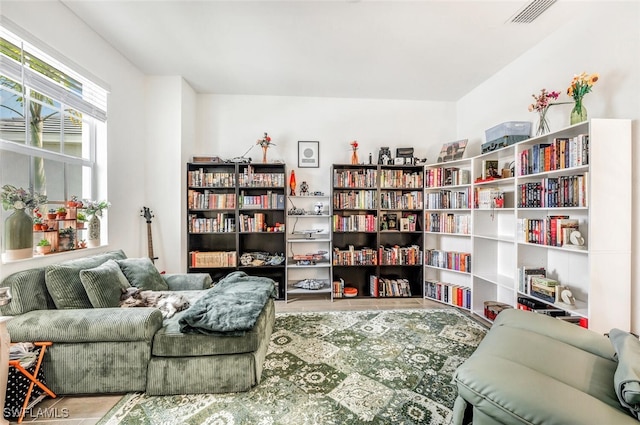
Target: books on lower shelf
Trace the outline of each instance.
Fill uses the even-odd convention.
[[[425,280],[424,288],[425,294],[427,297],[438,301],[469,309],[471,308],[471,289],[467,287],[439,281],[435,280]]]
[[[433,232],[459,234],[471,234],[471,216],[468,214],[456,214],[444,212],[437,213],[433,213],[426,213],[425,216],[426,221],[425,226],[426,231]]]
[[[210,252],[190,251],[191,267],[213,268],[222,267],[235,267],[237,264],[237,255],[235,251],[222,251]]]
[[[377,218],[374,214],[343,215],[334,214],[332,218],[332,231],[337,232],[375,232],[377,229]]]
[[[578,175],[551,177],[544,178],[536,182],[530,182],[519,184],[516,191],[517,205],[520,208],[545,208],[568,207],[588,207],[588,184],[589,178],[587,172]]]
[[[471,253],[447,251],[432,249],[425,249],[425,264],[435,267],[465,272],[471,272]]]
[[[210,218],[206,217],[199,217],[194,214],[189,214],[188,225],[188,233],[218,233],[235,232],[235,213],[219,213]]]
[[[377,208],[377,195],[375,190],[355,190],[357,191],[334,192],[333,197],[333,209],[368,209],[372,210]]]
[[[346,266],[377,265],[377,252],[375,249],[367,248],[363,248],[355,249],[353,245],[351,245],[345,250],[341,250],[338,248],[334,248],[333,255],[333,265]]]
[[[371,297],[412,297],[411,289],[409,280],[404,278],[387,278],[371,275],[369,279],[370,293]]]
[[[380,194],[380,209],[423,209],[423,191],[386,191]]]
[[[387,247],[381,246],[378,251],[379,264],[384,265],[422,265],[422,251],[418,245],[414,245],[406,247],[401,247],[395,244],[393,247]]]
[[[469,209],[471,205],[471,192],[469,188],[462,188],[458,190],[442,190],[426,193],[425,202],[425,209]]]
[[[250,208],[271,209],[284,209],[285,196],[281,193],[275,193],[271,191],[267,191],[265,194],[257,195],[247,195],[244,190],[241,192],[238,200],[239,208],[244,208],[246,209]]]
[[[235,193],[213,193],[207,189],[201,191],[189,189],[187,193],[188,195],[188,199],[187,204],[189,209],[236,209],[236,197]]]

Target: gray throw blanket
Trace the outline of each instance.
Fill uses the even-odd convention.
[[[240,335],[253,328],[268,299],[276,297],[275,281],[269,278],[256,276],[250,276],[243,272],[237,271],[228,275],[186,310],[179,320],[180,331],[184,333],[199,333],[211,335]]]

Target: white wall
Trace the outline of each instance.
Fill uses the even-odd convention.
[[[109,143],[108,148],[100,147],[99,152],[106,152],[109,170],[105,192],[99,194],[99,198],[111,200],[112,206],[107,212],[110,223],[108,237],[110,249],[122,248],[128,256],[146,255],[146,251],[140,251],[138,236],[145,222],[138,213],[146,198],[144,182],[148,173],[145,159],[146,155],[145,143],[141,143],[145,138],[145,129],[143,123],[145,118],[144,87],[145,76],[59,2],[43,1],[14,2],[2,1],[2,17],[11,21],[47,45],[109,85],[111,90],[108,99],[109,116],[107,128]],[[62,256],[66,258],[85,255],[99,251],[91,250],[49,256],[29,261],[0,265],[0,278],[21,269],[59,261]]]
[[[308,182],[312,191],[329,191],[330,178],[328,172],[332,163],[349,163],[351,154],[350,141],[357,140],[360,146],[358,151],[360,162],[368,162],[368,154],[372,153],[374,164],[377,160],[379,146],[390,146],[395,155],[395,147],[414,147],[416,157],[426,157],[434,163],[443,143],[455,140],[455,103],[438,102],[294,97],[227,95],[199,95],[197,109],[197,149],[191,154],[207,154],[218,155],[224,159],[240,156],[248,149],[252,148],[248,155],[255,161],[262,161],[262,152],[256,141],[261,138],[264,132],[268,132],[276,146],[268,149],[268,160],[284,160],[289,168],[295,170],[298,184],[304,180]],[[320,168],[297,168],[297,141],[320,141]]]
[[[640,130],[640,34],[637,27],[640,20],[640,2],[612,3],[577,21],[570,22],[479,86],[459,101],[457,106],[458,126],[457,131],[458,137],[469,137],[474,154],[480,153],[480,146],[484,141],[484,129],[505,121],[522,120],[537,122],[536,114],[527,112],[527,105],[533,101],[531,94],[538,94],[542,88],[563,92],[559,101],[569,101],[566,90],[574,74],[599,72],[600,78],[592,90],[584,99],[590,117],[603,118],[634,118],[634,146],[638,146]],[[632,330],[640,331],[640,267],[640,228],[636,223],[640,222],[640,185],[635,184],[632,199],[633,210],[632,243]],[[552,131],[569,125],[569,116],[572,105],[557,105],[549,109],[549,118]],[[632,181],[637,183],[639,178],[637,170],[640,165],[640,150],[634,147]],[[615,140],[611,140],[611,148],[615,149]],[[621,298],[620,303],[630,302]]]

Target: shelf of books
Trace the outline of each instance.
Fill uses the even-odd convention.
[[[284,214],[285,168],[283,164],[260,164],[204,163],[187,163],[187,272],[208,272],[215,281],[235,270],[243,270],[248,274],[266,276],[275,280],[278,284],[279,298],[284,298],[285,278],[284,256],[285,248],[285,218]]]
[[[472,204],[472,188],[471,184],[472,162],[468,159],[426,165],[425,170],[425,205],[424,212],[425,232],[424,243],[425,249],[424,272],[424,297],[469,310],[471,309],[471,264]]]
[[[340,165],[332,166],[332,190],[333,212],[331,227],[333,248],[332,257],[334,287],[333,298],[341,298],[353,296],[386,297],[409,297],[422,295],[422,277],[424,222],[423,212],[424,204],[424,168],[420,166]]]
[[[546,135],[534,137],[472,158],[425,166],[425,297],[456,305],[461,303],[477,315],[492,320],[497,312],[505,308],[521,308],[548,314],[602,333],[614,327],[630,328],[630,302],[620,302],[630,297],[631,159],[631,121],[623,119],[593,119]],[[434,252],[438,261],[460,252],[468,252],[472,258],[470,270],[451,270],[431,259]]]

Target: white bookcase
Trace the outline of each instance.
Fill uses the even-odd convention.
[[[425,171],[455,167],[471,170],[470,190],[473,194],[473,203],[470,212],[471,235],[454,235],[427,231],[425,235],[425,249],[466,250],[471,254],[471,272],[467,274],[425,266],[425,297],[431,297],[427,287],[429,279],[436,279],[469,288],[471,301],[469,310],[484,318],[484,301],[497,301],[517,307],[518,297],[536,299],[587,320],[589,328],[602,334],[613,328],[630,329],[631,231],[631,121],[623,119],[594,119],[561,130],[461,161],[428,165]],[[578,138],[588,135],[588,163],[575,162],[555,170],[528,169],[524,152],[542,144],[555,144],[554,140]],[[536,227],[553,216],[565,216],[578,221],[578,229],[584,239],[584,245],[554,246],[530,241],[526,238],[523,226],[538,230],[545,227]],[[519,285],[519,272],[524,266],[545,268],[547,275],[569,289],[575,298],[575,305],[539,299]],[[543,179],[566,181],[565,188],[584,187],[582,195],[578,189],[572,191],[577,201],[559,206],[548,205],[556,198],[545,198],[548,192],[543,192],[544,203],[534,203],[536,188],[548,182]],[[483,180],[483,170],[494,164],[496,160],[500,178]],[[455,187],[429,186],[427,181],[426,194]],[[495,204],[484,202],[488,194],[492,200],[496,193],[502,193]],[[522,201],[522,190],[529,191],[528,203]],[[581,206],[578,201],[584,197],[587,201]],[[425,215],[432,213],[434,209],[426,208]]]
[[[303,196],[288,196],[287,207],[287,276],[286,297],[287,301],[299,296],[325,294],[332,300],[332,271],[331,252],[332,248],[331,229],[331,198],[327,195],[320,196],[307,195]],[[295,286],[307,279],[324,284],[321,289],[308,289]],[[317,213],[321,204],[322,211]],[[321,256],[317,254],[325,253]]]

